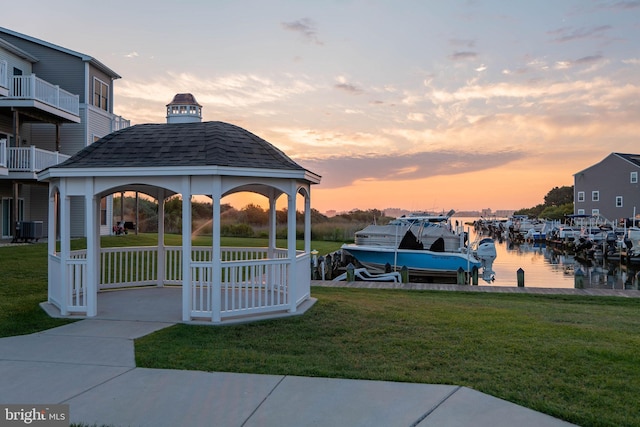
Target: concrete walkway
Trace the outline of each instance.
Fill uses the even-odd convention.
[[[70,404],[70,422],[114,426],[343,426],[421,426],[491,426],[567,426],[572,425],[549,416],[470,389],[453,385],[440,385],[267,375],[223,373],[136,368],[133,340],[174,324],[175,315],[180,314],[166,299],[164,306],[165,322],[158,314],[158,306],[142,320],[113,320],[112,308],[119,304],[124,308],[137,290],[106,293],[111,301],[101,303],[106,311],[99,311],[98,318],[84,320],[35,334],[0,339],[0,404]],[[141,290],[140,298],[176,298],[159,288]]]

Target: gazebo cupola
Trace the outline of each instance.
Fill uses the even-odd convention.
[[[167,104],[167,123],[187,123],[202,122],[202,107],[191,93],[184,93],[182,94],[176,94],[170,104]]]

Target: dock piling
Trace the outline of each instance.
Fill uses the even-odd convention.
[[[473,286],[478,286],[478,270],[479,270],[477,266],[474,266],[471,271],[472,283]]]
[[[350,262],[346,268],[346,276],[347,282],[354,282],[355,280],[355,266],[351,263]]]
[[[584,287],[584,273],[581,268],[579,268],[575,271],[574,280],[574,287],[577,289],[583,289]]]
[[[520,267],[517,271],[517,286],[520,287],[524,287],[525,285],[525,273],[523,269],[521,268]]]

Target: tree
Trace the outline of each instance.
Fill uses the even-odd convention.
[[[524,208],[514,212],[517,215],[527,215],[532,218],[560,219],[564,218],[564,214],[568,214],[573,212],[573,186],[565,186],[561,187],[555,187],[547,193],[547,194],[544,198],[544,203],[531,208]]]
[[[547,207],[554,206],[556,207],[570,203],[573,203],[574,199],[574,186],[564,186],[562,187],[555,187],[547,193],[547,194],[544,198],[544,205]]]
[[[241,211],[241,217],[243,222],[247,223],[251,225],[268,225],[268,212],[259,206],[254,204],[247,204]]]
[[[573,213],[573,203],[568,203],[558,206],[549,206],[544,209],[539,215],[539,217],[552,220],[560,220],[564,219],[566,215]]]

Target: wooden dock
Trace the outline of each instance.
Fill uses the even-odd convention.
[[[423,290],[444,291],[471,292],[506,293],[515,294],[559,295],[603,296],[607,296],[631,298],[640,298],[640,290],[607,289],[595,288],[578,289],[574,288],[555,288],[492,286],[479,286],[448,284],[422,283],[367,282],[363,281],[350,282],[342,281],[335,282],[333,281],[312,280],[310,286],[344,288],[375,289]]]

